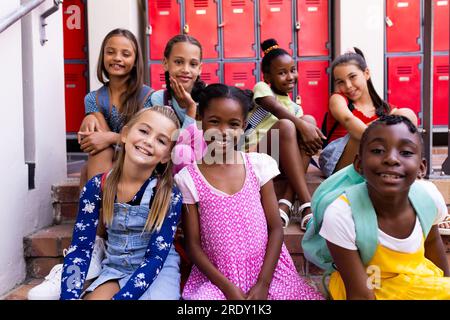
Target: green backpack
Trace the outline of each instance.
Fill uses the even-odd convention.
[[[368,195],[367,187],[364,178],[356,172],[353,165],[349,165],[332,175],[319,186],[314,193],[312,199],[312,207],[313,217],[308,223],[307,229],[303,237],[302,244],[305,258],[325,271],[324,278],[336,270],[333,265],[333,260],[327,246],[326,241],[319,233],[322,223],[325,210],[329,205],[341,195],[345,192],[349,201],[352,211],[356,234],[356,245],[364,265],[368,265],[375,253],[378,243],[378,227],[376,214]],[[434,202],[422,185],[414,183],[410,188],[408,196],[419,219],[425,238],[428,234],[437,215],[437,208]]]

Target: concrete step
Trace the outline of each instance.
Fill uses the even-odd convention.
[[[0,300],[28,300],[27,297],[29,290],[38,285],[44,280],[42,279],[32,279],[27,281],[23,284],[14,289],[4,296],[4,297],[0,298]]]
[[[42,278],[46,276],[54,265],[63,262],[63,250],[69,247],[72,235],[73,228],[73,224],[66,224],[56,225],[44,228],[35,233],[24,238],[24,251],[27,267],[27,278]]]
[[[73,222],[75,221],[78,209],[79,193],[79,178],[68,178],[67,180],[57,184],[52,185],[51,191],[54,221],[55,224],[59,224],[67,222]]]

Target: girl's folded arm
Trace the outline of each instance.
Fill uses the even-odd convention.
[[[360,140],[367,126],[363,121],[358,118],[348,109],[346,101],[343,97],[337,94],[333,94],[330,98],[329,103],[329,108],[330,112],[334,119],[344,126],[348,133],[355,139]]]
[[[136,300],[140,298],[143,293],[147,290],[159,274],[168,255],[173,242],[178,223],[181,216],[181,208],[182,204],[181,197],[181,193],[174,193],[174,199],[178,199],[172,205],[159,231],[154,231],[151,236],[143,261],[139,267],[135,271],[121,290],[114,295],[113,300]]]
[[[425,257],[430,260],[438,267],[444,272],[444,276],[450,277],[450,270],[448,261],[446,257],[445,250],[437,225],[433,225],[426,239],[424,244],[425,248]]]
[[[376,298],[373,291],[369,286],[369,279],[364,266],[357,250],[350,250],[339,246],[329,241],[326,241],[333,260],[344,283],[346,292],[346,300],[372,300]]]

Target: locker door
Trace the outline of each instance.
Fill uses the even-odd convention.
[[[434,0],[434,51],[448,51],[449,49],[449,0]]]
[[[293,53],[290,46],[292,43],[292,15],[291,0],[260,0],[260,38],[261,42],[269,38],[274,38],[278,42],[280,46],[291,54]]]
[[[252,90],[255,84],[255,74],[254,76],[255,63],[251,62],[245,63],[226,63],[224,66],[224,74],[225,84],[232,86],[235,86],[241,89],[248,89]]]
[[[219,64],[217,63],[203,63],[202,65],[202,69],[200,78],[207,84],[218,83],[220,83],[219,74],[218,76]]]
[[[163,59],[164,48],[169,39],[181,32],[180,7],[177,0],[148,0],[148,15],[150,30],[150,36],[149,40],[150,44],[150,59],[155,60],[159,60]]]
[[[387,52],[405,52],[420,51],[420,46],[419,42],[420,34],[420,0],[386,0],[386,30]]]
[[[63,25],[64,47],[64,59],[77,59],[79,60],[87,58],[86,45],[86,28],[85,5],[82,0],[68,0],[63,2]]]
[[[65,84],[65,100],[66,122],[66,132],[78,132],[83,118],[84,118],[84,98],[87,92],[87,81],[85,74],[87,67],[85,64],[64,64]]]
[[[328,8],[328,0],[297,0],[297,18],[298,48],[298,56],[325,56],[329,55],[329,50],[327,47],[329,40],[328,26],[329,21]]]
[[[305,114],[313,115],[317,122],[317,125],[320,129],[325,112],[328,110],[329,84],[329,77],[327,71],[329,64],[328,60],[322,61],[299,61],[298,66],[298,88],[301,101],[301,105]]]
[[[449,115],[449,55],[445,56],[435,56],[434,59],[433,94],[433,125],[448,125]]]
[[[155,90],[164,89],[166,88],[164,70],[162,64],[152,64],[150,67],[150,86]]]
[[[254,21],[254,8],[253,1],[249,0],[222,0],[223,23],[223,40],[224,58],[232,58],[255,57],[255,53],[254,46],[255,42]]]
[[[421,57],[417,56],[413,56],[411,57],[392,57],[388,58],[388,102],[398,108],[404,108],[406,107],[411,109],[418,114],[421,110],[421,71],[418,66],[421,62]]]
[[[193,36],[201,43],[203,50],[203,58],[218,58],[218,32],[217,9],[217,3],[213,0],[193,0],[189,1],[185,1],[186,17],[186,24],[183,31]]]

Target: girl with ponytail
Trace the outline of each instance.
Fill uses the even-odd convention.
[[[352,163],[358,150],[362,134],[369,124],[381,116],[391,114],[406,116],[417,127],[417,116],[413,111],[407,108],[396,108],[391,106],[378,95],[371,80],[371,75],[364,56],[361,50],[355,47],[351,50],[337,57],[332,63],[331,67],[335,90],[329,100],[329,111],[324,120],[323,128],[327,137],[326,144],[319,158],[320,167],[325,176],[329,176],[333,173]]]

